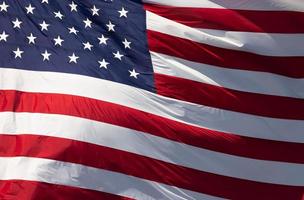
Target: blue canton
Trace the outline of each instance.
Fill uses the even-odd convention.
[[[154,83],[153,70],[147,42],[146,31],[146,18],[143,6],[140,0],[28,0],[10,0],[0,1],[0,67],[42,71],[49,71],[78,74],[117,82],[133,86],[154,92]]]

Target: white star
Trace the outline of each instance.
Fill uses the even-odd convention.
[[[2,41],[2,40],[6,42],[7,40],[7,38],[9,35],[5,33],[7,32],[3,31],[1,35],[0,33],[0,41]]]
[[[128,11],[124,9],[124,8],[123,6],[121,11],[117,11],[120,13],[120,17],[124,17],[127,18],[127,15]]]
[[[49,57],[53,54],[49,53],[48,52],[46,49],[44,53],[41,53],[41,54],[43,57],[43,61],[47,60],[48,61],[49,61]]]
[[[30,36],[27,36],[27,37],[29,41],[28,43],[31,44],[31,43],[35,44],[35,39],[38,37],[34,37],[32,33],[31,32]]]
[[[130,49],[131,49],[130,44],[132,43],[130,42],[125,38],[126,39],[122,42],[124,45],[125,49],[129,48]]]
[[[136,72],[134,68],[131,72],[129,69],[130,77],[135,77],[133,78],[137,79],[137,76],[140,74]]]
[[[101,65],[98,67],[107,69],[107,65],[109,65],[109,63],[104,60],[106,59],[101,60],[103,61],[99,61],[97,62]]]
[[[24,51],[21,51],[18,46],[17,50],[13,51],[15,55],[15,59],[18,58],[22,58],[22,53],[24,53]]]
[[[41,27],[41,31],[46,30],[47,32],[48,28],[49,24],[48,24],[44,21],[40,24],[39,24]]]
[[[2,12],[3,11],[7,12],[7,8],[10,7],[8,4],[7,5],[5,1],[3,1],[1,5],[0,3],[0,11]]]
[[[92,45],[88,42],[84,43],[82,43],[84,46],[84,50],[87,49],[89,49],[91,52],[91,48],[94,46]]]
[[[69,28],[68,27],[70,35],[72,33],[76,35],[78,34],[76,33],[80,32],[73,27]]]
[[[113,53],[115,59],[116,58],[120,60],[122,60],[122,57],[125,56],[119,53],[121,52],[117,51],[116,53]]]
[[[70,3],[69,5],[71,9],[70,11],[72,12],[73,11],[77,12],[77,4],[76,4],[72,1],[71,5]]]
[[[54,12],[55,16],[55,18],[58,18],[62,20],[64,16],[63,13],[62,15],[60,11],[57,12]]]
[[[59,34],[57,38],[54,38],[55,44],[55,46],[60,45],[58,46],[62,46],[62,43],[64,40],[60,38]]]
[[[87,17],[85,21],[84,19],[83,21],[85,24],[85,28],[90,27],[88,28],[93,28],[91,27],[92,21],[90,21]]]
[[[72,56],[68,56],[70,60],[69,59],[69,63],[72,63],[73,62],[77,64],[77,59],[78,59],[80,58],[73,53]]]
[[[45,3],[48,4],[49,3],[48,0],[42,0],[41,3]]]
[[[103,44],[107,45],[107,41],[109,38],[104,37],[103,33],[101,36],[101,37],[98,38],[99,42],[99,44]]]
[[[97,9],[95,5],[94,4],[93,8],[91,8],[92,13],[93,17],[95,15],[99,16],[99,13],[98,13],[100,9]]]
[[[108,28],[109,33],[111,31],[115,32],[115,28],[114,30],[115,25],[111,23],[113,22],[109,21],[109,24],[106,24],[106,25]]]
[[[28,7],[25,7],[26,11],[27,9],[27,14],[31,13],[32,14],[33,14],[33,10],[36,8],[31,6],[33,5],[29,4]]]
[[[13,28],[17,28],[21,29],[20,25],[22,24],[22,21],[19,21],[19,19],[17,17],[15,21],[12,21],[13,25],[14,25]]]

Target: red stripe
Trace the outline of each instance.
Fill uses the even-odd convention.
[[[215,8],[197,8],[175,7],[145,4],[145,9],[163,17],[194,28],[214,29],[232,31],[255,32],[280,33],[304,33],[304,12],[282,11],[264,11],[242,10],[221,9]]]
[[[227,68],[247,70],[266,72],[268,72],[282,75],[297,78],[304,78],[304,57],[276,57],[259,55],[247,52],[240,51],[221,48],[205,44],[194,42],[190,40],[172,36],[158,32],[148,30],[149,47],[152,51],[181,58],[192,61]]]
[[[104,199],[111,200],[131,200],[131,199],[110,194],[96,191],[77,188],[67,186],[50,184],[46,183],[30,181],[18,180],[0,180],[0,199],[3,200],[100,200]]]
[[[262,183],[217,175],[187,168],[138,155],[118,150],[72,140],[51,137],[24,135],[14,136],[4,135],[0,135],[0,156],[23,156],[45,158],[81,164],[94,167],[118,172],[138,177],[171,185],[199,192],[223,197],[233,199],[294,199],[298,197],[302,194],[304,187],[285,186],[272,184]]]
[[[15,91],[0,91],[0,103],[0,111],[26,112],[59,114],[80,117],[95,120],[148,133],[165,138],[195,146],[220,152],[259,159],[300,163],[304,163],[304,157],[299,155],[304,155],[304,144],[299,143],[283,142],[259,139],[251,138],[197,127],[189,125],[148,113],[119,105],[83,97],[67,95],[57,94],[28,93]]]
[[[253,93],[239,91],[190,80],[161,74],[155,74],[155,83],[158,94],[169,97],[181,100],[203,105],[239,112],[275,118],[291,119],[298,120],[304,120],[304,99],[268,95]]]

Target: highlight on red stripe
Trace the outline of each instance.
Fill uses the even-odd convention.
[[[47,183],[31,181],[21,180],[0,180],[0,199],[5,200],[54,200],[58,199],[67,200],[100,200],[104,199],[111,200],[132,200],[129,198],[123,197],[111,194],[96,191],[73,187],[60,185],[56,185]]]
[[[114,171],[174,186],[198,192],[222,197],[232,199],[269,199],[273,198],[278,199],[293,199],[297,198],[301,195],[304,188],[302,187],[277,185],[275,184],[262,183],[223,176],[204,172],[176,165],[134,154],[118,150],[77,141],[60,138],[42,136],[24,135],[0,135],[0,146],[2,150],[0,156],[8,156],[6,157],[19,156],[34,157],[52,159],[67,162],[75,163],[107,170]],[[22,143],[22,147],[18,146]]]
[[[205,44],[195,42],[190,40],[177,37],[154,31],[148,30],[148,37],[149,47],[151,51],[181,58],[187,60],[216,66],[226,68],[246,70],[266,72],[272,73],[294,78],[304,78],[304,57],[278,57],[259,55],[247,52],[227,49],[217,47]]]
[[[267,140],[247,137],[198,127],[189,125],[162,117],[120,105],[88,98],[76,96],[60,94],[31,93],[16,91],[0,91],[4,103],[0,105],[0,111],[40,113],[69,115],[98,121],[107,123],[140,131],[164,138],[198,147],[225,153],[230,154],[258,159],[299,163],[304,163],[304,158],[298,155],[304,154],[303,144],[299,143]]]
[[[155,74],[155,82],[157,93],[161,95],[181,100],[203,105],[239,112],[261,116],[276,118],[300,120],[304,120],[304,99],[295,98],[252,93],[234,90],[217,86],[181,78],[177,77],[160,74]]]
[[[145,9],[156,14],[166,18],[191,27],[196,28],[212,29],[232,31],[255,32],[278,33],[304,33],[304,12],[284,11],[265,11],[243,10],[238,10],[215,8],[202,8],[180,7],[175,7],[149,4],[145,4]]]

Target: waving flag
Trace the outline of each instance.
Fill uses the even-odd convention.
[[[143,0],[42,0],[0,0],[0,200],[47,200],[62,199],[66,200],[135,199],[141,200],[156,199],[184,200],[227,199],[302,199],[304,192],[304,5],[303,0],[267,0],[261,1],[239,0]]]

